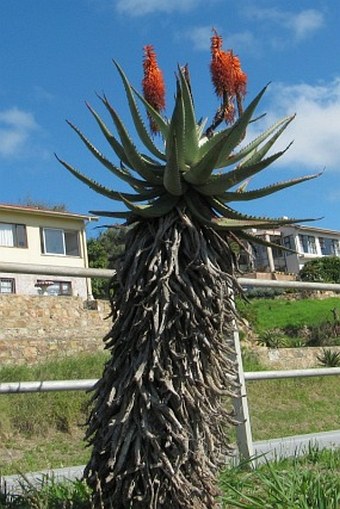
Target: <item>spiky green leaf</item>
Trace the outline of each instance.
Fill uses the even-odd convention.
[[[132,89],[134,93],[135,93],[144,105],[148,113],[152,119],[155,123],[163,137],[165,139],[167,138],[169,130],[169,125],[165,119],[146,101],[142,94],[140,94],[133,86]]]
[[[270,148],[295,117],[295,114],[279,120],[269,128],[258,136],[244,147],[236,153],[229,156],[221,163],[220,168],[223,168],[235,164],[240,161],[244,164],[250,164],[250,162],[257,162],[250,160],[252,156],[259,153],[258,148],[270,135],[274,133],[273,137],[269,140],[270,144],[267,145],[268,149],[262,153],[262,158],[267,153]]]
[[[198,155],[198,143],[199,141],[197,125],[192,97],[187,81],[181,69],[179,69],[179,74],[182,98],[183,102],[184,118],[184,141],[185,139],[184,149],[185,153],[184,157],[186,164],[192,164],[196,162]]]
[[[129,200],[123,197],[122,196],[122,200],[129,209],[135,214],[141,217],[146,218],[154,218],[163,216],[169,212],[178,204],[179,198],[173,195],[166,194],[160,197],[147,205],[140,205],[142,206],[135,205]]]
[[[107,127],[106,125],[97,112],[91,107],[89,103],[86,103],[87,108],[91,113],[96,121],[101,131],[120,161],[121,161],[126,165],[130,167],[129,161],[126,157],[125,152],[123,147]]]
[[[203,194],[208,196],[221,195],[226,190],[239,184],[248,178],[258,173],[267,167],[284,154],[290,145],[285,149],[276,153],[263,160],[258,163],[248,166],[238,167],[234,170],[218,175],[212,175],[209,180],[205,185],[197,186],[197,190]]]
[[[191,169],[184,174],[184,179],[188,182],[195,185],[202,185],[206,183],[215,168],[220,155],[220,151],[224,146],[226,142],[225,138],[221,137],[218,143],[207,152],[198,163],[194,165]],[[224,135],[228,137],[228,134]]]
[[[90,213],[95,215],[97,216],[106,217],[110,217],[126,219],[130,218],[132,214],[131,211],[104,211],[98,210],[100,211],[95,210],[97,211],[90,211]]]
[[[129,106],[132,117],[138,134],[141,140],[147,149],[156,157],[162,160],[166,160],[165,154],[159,150],[157,146],[154,144],[153,140],[149,134],[138,108],[133,93],[132,88],[123,70],[119,64],[113,59],[113,62],[117,69],[119,73],[122,80],[128,101]]]
[[[177,196],[183,195],[187,188],[187,185],[183,181],[181,177],[181,168],[183,168],[184,163],[183,156],[183,152],[179,153],[177,142],[176,133],[174,132],[171,140],[167,141],[171,145],[171,149],[169,151],[167,163],[165,167],[163,181],[165,189],[171,194]]]
[[[122,180],[125,181],[132,186],[141,187],[145,187],[146,182],[135,178],[131,174],[127,169],[123,169],[119,168],[114,165],[100,152],[94,146],[83,134],[76,126],[69,121],[67,121],[68,125],[74,130],[89,150],[99,162],[105,166],[109,171]]]
[[[320,173],[315,174],[280,182],[272,185],[257,189],[249,191],[233,192],[226,192],[218,196],[220,199],[226,202],[239,201],[247,201],[256,199],[264,197],[284,189],[288,188],[306,181],[314,179],[320,176],[322,174]]]
[[[101,98],[103,103],[109,112],[116,127],[118,133],[125,152],[125,154],[130,166],[151,184],[160,184],[160,178],[157,174],[158,167],[149,163],[138,151],[135,145],[129,135],[123,123],[118,115],[105,96]]]
[[[134,194],[126,193],[121,193],[110,189],[100,184],[94,180],[88,177],[65,161],[61,159],[55,154],[55,156],[60,163],[71,173],[79,180],[95,191],[113,200],[121,201],[128,200],[132,202],[144,201],[152,199],[159,195],[158,191],[153,190],[147,191],[143,193]]]

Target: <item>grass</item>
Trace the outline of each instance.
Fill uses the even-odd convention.
[[[319,450],[312,446],[304,457],[289,459],[264,464],[254,469],[249,468],[249,464],[245,463],[240,465],[227,467],[220,473],[219,482],[222,495],[221,502],[223,509],[340,509],[340,449],[334,450]],[[38,486],[34,486],[22,477],[22,494],[11,498],[4,493],[0,495],[0,509],[91,509],[90,494],[84,483],[79,481],[59,483],[53,478],[44,477]]]
[[[0,474],[5,475],[18,472],[25,472],[81,464],[87,461],[89,454],[83,441],[84,425],[86,419],[89,395],[82,391],[65,392],[0,395]],[[81,355],[76,357],[64,358],[30,367],[26,366],[8,366],[0,368],[0,382],[89,378],[95,378],[100,377],[107,354],[101,353],[93,355]]]
[[[1,475],[82,464],[86,463],[90,453],[83,441],[84,430],[83,425],[86,419],[86,411],[89,395],[81,391],[36,394],[0,395],[0,471]],[[253,434],[255,441],[278,437],[322,431],[329,431],[340,427],[340,401],[339,378],[333,377],[281,380],[270,380],[247,383]],[[99,377],[106,358],[104,354],[62,359],[32,367],[5,367],[0,369],[0,381],[94,378]],[[262,369],[256,357],[251,351],[244,356],[245,371],[254,371]]]
[[[252,471],[247,464],[225,469],[220,475],[220,485],[223,493],[222,500],[223,509],[233,509],[237,508],[250,509],[340,509],[340,450],[319,450],[311,447],[308,454],[301,458],[296,458],[265,464]]]
[[[316,325],[321,324],[327,321],[333,322],[332,308],[340,309],[340,299],[336,297],[322,299],[310,299],[310,298],[298,300],[272,299],[258,299],[260,298],[251,299],[248,303],[243,301],[239,301],[237,306],[239,310],[251,323],[257,333],[270,329],[281,328],[288,326]]]
[[[12,497],[4,493],[0,494],[0,509],[93,509],[90,499],[90,493],[85,483],[81,481],[63,482],[58,481],[51,477],[46,476],[42,478],[38,485],[32,485],[23,475],[21,485],[22,489],[22,493]]]
[[[293,435],[335,430],[340,428],[340,383],[339,376],[327,376],[329,377],[298,378],[279,380],[251,381],[247,383],[247,389],[253,435],[254,440],[263,440]]]

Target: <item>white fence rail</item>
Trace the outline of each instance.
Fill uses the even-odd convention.
[[[0,394],[17,394],[22,393],[85,390],[91,390],[97,381],[96,379],[84,379],[82,380],[71,380],[20,382],[0,383]],[[116,272],[108,269],[78,268],[58,267],[54,266],[10,263],[0,262],[0,272],[34,274],[58,275],[91,278],[99,277],[104,278],[112,278]],[[323,368],[292,370],[248,372],[243,372],[238,333],[235,333],[236,350],[238,352],[237,358],[240,367],[239,372],[240,381],[255,381],[303,377],[328,376],[340,375],[340,368]],[[237,434],[238,445],[241,456],[250,459],[253,455],[253,445],[247,397],[245,385],[241,383],[242,387],[241,398],[235,402],[236,416],[240,423]],[[309,291],[331,291],[340,292],[340,284],[311,283],[295,281],[261,280],[246,278],[239,278],[238,281],[242,287],[262,287],[295,289]]]
[[[34,381],[24,382],[12,382],[0,383],[0,394],[38,393],[45,392],[68,391],[75,391],[92,390],[98,379],[79,379],[75,380]],[[340,367],[335,367],[331,368],[319,368],[295,370],[266,371],[244,372],[244,377],[246,381],[250,381],[273,380],[300,377],[310,377],[331,376],[340,375]]]

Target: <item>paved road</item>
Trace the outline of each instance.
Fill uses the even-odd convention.
[[[320,433],[294,436],[264,441],[255,442],[254,445],[255,456],[258,457],[256,461],[260,463],[268,460],[294,456],[303,454],[304,452],[308,452],[308,448],[312,445],[321,448],[340,448],[340,430]],[[34,485],[38,485],[45,476],[52,477],[56,480],[67,480],[81,479],[84,466],[77,466],[31,473],[25,475],[26,479]],[[0,491],[4,491],[5,484],[8,493],[16,493],[20,492],[20,483],[23,479],[19,476],[14,475],[10,476],[4,476],[0,481]]]

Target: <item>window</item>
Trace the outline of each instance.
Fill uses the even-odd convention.
[[[0,223],[0,246],[9,247],[27,248],[26,226],[21,224]]]
[[[278,246],[276,247],[272,247],[272,254],[274,258],[274,259],[279,258],[280,258],[283,256],[283,252],[281,248],[281,240],[276,237],[270,237],[270,242]]]
[[[38,295],[42,295],[61,296],[59,295],[68,296],[72,296],[72,285],[70,281],[64,281],[42,280],[38,280],[35,286],[38,290]]]
[[[15,293],[15,280],[11,278],[0,278],[0,294],[11,294]]]
[[[316,237],[307,235],[299,234],[299,238],[300,244],[304,253],[315,254],[317,253],[316,246],[315,238]]]
[[[71,282],[63,281],[54,281],[54,284],[47,289],[49,295],[62,296],[71,296],[72,294],[72,287]]]
[[[322,255],[328,256],[326,255],[340,256],[340,250],[339,241],[336,239],[320,237],[319,240]]]
[[[293,235],[283,236],[283,245],[287,248],[293,250],[297,249],[295,247],[294,239]],[[290,254],[292,253],[286,252],[286,254]]]
[[[80,256],[79,239],[79,231],[68,231],[60,229],[48,228],[42,228],[42,252],[45,254],[52,254],[72,256]]]

